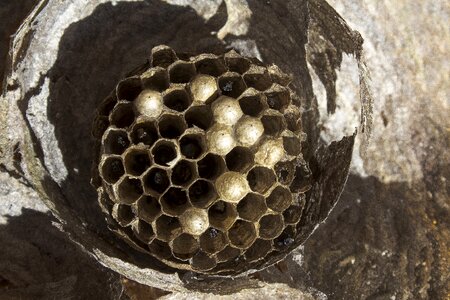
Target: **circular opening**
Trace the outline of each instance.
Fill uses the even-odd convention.
[[[158,239],[168,242],[172,240],[177,236],[178,236],[181,231],[181,226],[177,218],[172,217],[164,215],[161,215],[156,221],[156,234]],[[170,253],[170,248],[169,250],[169,255]]]
[[[227,241],[226,234],[219,230],[214,228],[210,228],[200,236],[200,245],[202,250],[208,253],[212,254],[220,251],[226,247],[227,245]]]
[[[276,181],[276,179],[275,175],[272,170],[271,170],[267,168],[258,166],[254,168],[248,173],[247,178],[250,187],[253,191],[261,193],[265,193]]]
[[[204,208],[214,201],[217,197],[214,187],[210,182],[203,180],[197,180],[189,189],[189,197],[192,204],[197,207]]]
[[[171,161],[175,159],[177,155],[176,151],[175,146],[174,144],[166,141],[162,141],[153,148],[152,152],[154,159],[155,163],[156,163],[163,166],[168,166]]]
[[[174,239],[172,246],[174,256],[182,260],[186,260],[192,258],[199,248],[198,242],[195,239],[195,238],[188,234],[184,233]]]
[[[282,216],[277,214],[278,215],[267,215],[262,217],[259,222],[260,226],[259,231],[260,237],[264,239],[273,239],[279,235],[283,230],[284,225]]]
[[[217,178],[220,174],[222,174],[225,168],[225,163],[223,160],[223,158],[217,155],[209,153],[204,158],[197,162],[199,175],[202,178],[209,179],[213,179]]]
[[[171,179],[173,184],[177,185],[184,186],[188,185],[193,179],[195,175],[195,165],[192,163],[184,160],[180,160],[177,164],[172,170],[172,174]]]
[[[246,87],[245,83],[241,76],[238,74],[232,73],[228,73],[224,75],[222,75],[219,79],[219,87],[221,90],[223,95],[235,98],[237,98],[245,91]]]
[[[204,142],[201,136],[199,135],[188,135],[183,137],[182,137],[180,141],[180,146],[181,152],[186,158],[193,159],[198,158],[203,152],[205,147]]]
[[[177,138],[183,134],[186,128],[186,125],[183,120],[182,117],[174,115],[163,115],[158,123],[160,135],[164,138],[172,139]]]
[[[236,218],[237,214],[235,207],[229,203],[223,201],[219,201],[210,207],[208,212],[210,224],[215,227],[224,230],[226,230],[232,225]]]
[[[269,197],[267,199],[267,206],[273,210],[278,212],[282,212],[283,211],[288,207],[289,207],[292,202],[292,199],[291,192],[287,189],[281,186],[277,186],[271,193]]]
[[[238,146],[239,147],[235,147],[232,151],[227,154],[226,159],[226,164],[229,170],[232,171],[240,172],[244,172],[250,168],[253,163],[254,156],[250,149],[244,147]]]
[[[133,107],[131,103],[118,103],[114,109],[111,115],[111,124],[114,125],[119,128],[124,128],[130,126],[134,121],[135,117]]]
[[[145,176],[143,182],[144,180],[144,185],[146,189],[149,193],[153,193],[151,192],[154,191],[159,194],[164,192],[168,187],[170,183],[169,179],[165,170],[158,168],[152,168]]]
[[[132,149],[127,152],[127,153],[125,157],[125,167],[127,171],[127,173],[131,175],[138,176],[142,174],[144,172],[150,167],[151,163],[148,151],[143,149]]]
[[[254,226],[252,223],[242,220],[237,220],[229,230],[228,235],[230,241],[232,245],[238,248],[244,249],[249,247],[257,237],[256,231]]]
[[[165,69],[158,67],[149,70],[145,72],[140,76],[142,81],[143,86],[147,89],[155,90],[160,92],[164,90],[169,87],[169,80],[168,75]]]
[[[127,78],[119,83],[117,87],[117,96],[119,100],[133,101],[140,93],[142,90],[141,82],[139,78]]]
[[[130,143],[128,139],[127,134],[125,131],[121,130],[110,130],[106,133],[106,137],[104,140],[104,152],[107,154],[117,154],[119,155],[123,153],[128,147]]]
[[[133,128],[131,135],[132,142],[135,144],[143,143],[144,144],[150,146],[156,141],[158,137],[156,128],[154,124],[149,122],[144,122],[146,123],[140,123],[135,125]]]
[[[141,180],[128,177],[126,177],[122,179],[123,180],[119,183],[118,190],[118,200],[122,203],[129,204],[133,203],[138,200],[138,198],[142,195],[143,191],[142,185],[141,184]]]
[[[163,101],[165,105],[166,106],[171,109],[180,112],[182,112],[188,108],[191,103],[191,100],[187,92],[183,89],[178,89],[170,91],[168,94],[164,95]]]
[[[174,216],[178,216],[182,214],[186,209],[189,205],[188,198],[185,191],[179,188],[171,187],[162,197],[160,201],[161,202],[162,210],[166,213]]]
[[[238,213],[240,218],[250,221],[257,221],[267,210],[264,197],[253,193],[249,193],[238,203],[237,208]]]
[[[210,106],[202,105],[204,106],[194,106],[189,108],[185,114],[185,119],[189,127],[193,127],[196,126],[204,130],[208,129],[211,126],[213,118],[212,112]]]
[[[151,62],[153,67],[159,66],[165,68],[177,60],[177,57],[175,53],[170,47],[166,46],[157,46],[152,49],[151,54]]]
[[[195,67],[193,63],[182,61],[178,61],[174,63],[169,67],[169,71],[170,81],[173,83],[188,83],[191,79],[196,73]]]
[[[101,173],[104,180],[109,183],[112,184],[116,183],[124,173],[124,168],[121,160],[120,157],[108,157],[103,163],[101,169]]]
[[[137,205],[137,213],[139,218],[144,220],[150,223],[158,216],[159,216],[161,212],[161,208],[156,198],[149,196],[145,195],[138,200]]]

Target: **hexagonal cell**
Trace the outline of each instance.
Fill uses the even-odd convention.
[[[172,89],[164,95],[163,100],[164,105],[170,109],[180,112],[184,111],[189,107],[192,102],[191,98],[184,88],[176,88]]]
[[[224,172],[225,168],[225,163],[222,157],[211,153],[208,153],[204,158],[197,162],[199,176],[202,178],[209,179],[215,179]]]
[[[268,252],[272,249],[272,245],[271,241],[264,240],[260,239],[257,239],[253,244],[245,253],[245,257],[246,257],[248,261],[256,261],[265,257]]]
[[[110,156],[103,160],[102,161],[99,166],[101,176],[107,183],[112,184],[116,183],[124,173],[124,169],[121,158],[120,156]]]
[[[215,77],[209,75],[199,74],[191,81],[189,85],[189,89],[193,98],[194,102],[197,104],[202,104],[209,103],[214,100],[218,96],[219,90],[216,79]]]
[[[161,197],[160,201],[163,211],[168,214],[174,216],[179,216],[189,207],[189,203],[187,195],[185,191],[179,188],[172,187]]]
[[[252,88],[249,88],[240,96],[239,101],[240,106],[244,114],[255,117],[258,117],[266,107],[263,99],[261,93]]]
[[[210,224],[215,227],[225,231],[233,224],[237,216],[236,208],[231,204],[220,200],[210,207],[208,212]]]
[[[179,60],[170,65],[168,69],[169,73],[170,81],[173,83],[188,83],[191,79],[191,78],[195,76],[196,72],[196,70],[194,64],[190,62],[184,61]]]
[[[134,224],[132,228],[135,235],[139,240],[147,244],[151,242],[155,236],[152,226],[148,223],[142,220],[140,220]]]
[[[123,227],[128,226],[135,220],[135,216],[133,213],[132,209],[129,205],[119,204],[115,204],[112,211],[112,215],[117,222]]]
[[[137,144],[142,143],[149,146],[152,146],[154,142],[158,139],[158,135],[156,127],[154,123],[145,121],[145,122],[138,123],[133,126],[130,136],[133,143],[137,145]]]
[[[189,198],[191,202],[195,207],[204,208],[208,207],[216,198],[217,200],[217,194],[214,187],[212,183],[201,179],[199,179],[193,184],[189,188]]]
[[[163,138],[174,139],[179,137],[183,134],[187,127],[182,117],[177,115],[169,115],[167,114],[162,116],[158,124],[159,128],[159,132],[160,134]]]
[[[117,154],[119,155],[123,153],[128,147],[130,143],[126,132],[127,131],[115,129],[108,129],[105,133],[103,139],[104,153],[107,154]]]
[[[188,134],[184,136],[183,136],[180,141],[180,150],[183,155],[187,158],[191,159],[195,159],[201,156],[205,150],[206,146],[206,143],[203,136],[199,134]]]
[[[171,257],[171,249],[169,245],[165,242],[157,239],[154,239],[148,247],[151,253],[155,255],[157,257],[161,259],[166,259],[170,257]]]
[[[171,142],[162,140],[159,140],[155,145],[152,150],[152,154],[154,159],[154,162],[162,166],[169,166],[169,163],[174,160],[177,156],[176,146]]]
[[[277,176],[278,180],[281,184],[288,185],[291,183],[294,177],[294,171],[295,167],[293,161],[286,161],[284,162],[279,162],[275,165],[274,169]]]
[[[117,101],[114,96],[109,96],[103,100],[100,104],[97,109],[98,114],[101,116],[109,116],[109,115],[114,107],[116,105]]]
[[[245,220],[254,222],[258,220],[261,216],[265,214],[267,210],[264,197],[260,195],[253,193],[249,193],[239,202],[237,206],[237,210],[239,217]]]
[[[217,260],[220,262],[231,261],[238,257],[241,254],[241,250],[233,247],[231,246],[227,246],[226,248],[217,254]]]
[[[294,136],[289,137],[285,136],[284,138],[283,136],[283,142],[284,148],[286,152],[288,155],[297,156],[301,153],[301,142],[299,138]]]
[[[273,214],[269,215],[266,215],[261,218],[259,222],[260,225],[259,230],[259,236],[264,239],[273,239],[279,235],[280,235],[283,230],[284,226],[284,223],[282,215],[278,214]]]
[[[131,175],[139,176],[143,173],[150,167],[151,163],[149,152],[147,149],[133,147],[135,148],[130,148],[126,151],[124,161],[126,172]]]
[[[160,194],[162,193],[169,187],[170,183],[169,178],[166,171],[163,169],[155,167],[151,169],[144,175],[143,180],[145,192],[149,194]]]
[[[285,112],[284,115],[287,125],[287,129],[295,133],[301,130],[302,126],[300,112],[296,111],[294,112]]]
[[[149,69],[139,76],[141,77],[142,84],[144,88],[159,91],[161,92],[169,87],[169,77],[167,72],[164,68],[158,67],[157,67]]]
[[[245,73],[243,77],[247,86],[255,88],[256,90],[263,91],[267,89],[272,85],[272,81],[266,69],[266,68],[258,66],[251,66],[250,70],[249,70]]]
[[[290,224],[294,225],[298,223],[300,220],[302,214],[303,208],[304,207],[296,205],[292,205],[286,209],[283,213],[283,216],[286,224]]]
[[[236,73],[228,72],[218,78],[219,87],[221,90],[223,95],[230,96],[228,97],[238,98],[245,90],[247,88],[245,83],[240,74]]]
[[[208,256],[205,252],[200,251],[196,253],[192,259],[192,263],[191,264],[194,269],[199,270],[205,271],[214,268],[217,264],[216,260],[212,257]]]
[[[196,172],[196,168],[195,163],[184,160],[180,160],[175,166],[172,170],[171,181],[173,184],[181,186],[188,186],[195,178]]]
[[[240,172],[245,173],[251,166],[253,164],[254,156],[250,149],[249,149],[245,147],[237,146],[239,147],[236,147],[230,152],[226,155],[226,164],[229,170],[232,171]]]
[[[274,188],[269,196],[266,201],[268,207],[275,211],[280,212],[284,211],[284,210],[292,204],[292,196],[290,191],[286,188],[281,186],[278,186]]]
[[[131,204],[137,201],[141,196],[143,194],[143,190],[141,182],[139,179],[131,178],[127,176],[125,176],[118,182],[117,191],[117,197],[120,202],[126,204]]]
[[[264,167],[258,166],[256,167],[255,167],[248,173],[247,178],[251,190],[264,194],[276,181],[276,177],[274,173],[271,169]]]
[[[277,84],[274,84],[269,90],[265,92],[266,98],[267,96],[267,103],[269,107],[269,108],[274,109],[279,111],[283,111],[290,103],[290,94],[287,88],[281,86]]]
[[[131,78],[127,78],[120,82],[117,86],[117,90],[116,90],[119,101],[123,100],[132,102],[139,95],[142,90],[142,86],[140,78],[136,77],[129,77]]]
[[[183,231],[196,236],[200,235],[208,229],[209,225],[208,215],[206,210],[197,208],[188,208],[179,218]]]
[[[163,241],[168,242],[169,242],[179,235],[181,232],[181,226],[179,221],[177,218],[168,216],[166,215],[162,215],[157,219],[155,224],[156,226],[156,234],[157,238]]]
[[[254,224],[243,220],[237,220],[229,230],[228,232],[228,236],[231,243],[234,246],[241,249],[245,249],[249,247],[253,243],[257,237],[257,233]]]
[[[311,176],[311,172],[307,165],[305,164],[297,164],[296,168],[295,169],[295,173],[294,178],[290,186],[290,190],[294,193],[299,193],[297,192],[303,193],[307,191],[311,188],[311,183],[312,179]]]
[[[164,45],[160,45],[160,46],[155,47],[151,50],[151,54],[150,61],[153,67],[157,67],[158,66],[165,68],[167,67],[178,59],[176,54],[175,54],[174,50],[169,47]]]
[[[224,58],[227,65],[230,71],[235,72],[242,74],[246,72],[249,68],[251,64],[251,62],[247,59],[239,55],[236,51],[232,50],[225,54]]]
[[[295,239],[295,230],[293,226],[287,226],[279,236],[275,238],[273,243],[275,248],[278,250],[284,250],[286,249],[294,243]]]
[[[192,258],[198,250],[199,249],[199,245],[197,240],[192,236],[188,234],[184,233],[179,236],[173,240],[172,247],[173,253],[175,257],[182,260],[186,260]]]
[[[264,132],[264,128],[262,122],[258,118],[247,116],[243,116],[237,123],[235,129],[236,136],[238,143],[244,146],[250,147],[257,143],[263,134]]]
[[[144,195],[138,200],[136,205],[137,209],[137,216],[141,219],[149,223],[153,222],[161,213],[161,207],[158,201],[155,197]]]
[[[196,60],[195,64],[197,69],[197,73],[206,74],[213,76],[218,76],[222,74],[226,71],[226,68],[222,59],[212,54],[202,54],[197,57]]]
[[[272,114],[274,115],[266,115],[262,116],[261,121],[264,127],[264,133],[268,135],[274,136],[278,136],[286,129],[286,125],[284,117],[280,114],[281,115]]]
[[[188,127],[193,127],[195,126],[200,128],[204,130],[208,129],[212,125],[213,117],[211,107],[208,105],[203,105],[201,106],[195,106],[191,107],[186,111],[185,116],[186,123],[188,124]]]
[[[134,121],[135,120],[135,116],[133,106],[131,103],[119,102],[115,107],[112,112],[110,116],[110,121],[111,125],[114,125],[119,128],[125,128],[131,125]]]
[[[217,229],[213,228],[210,228],[200,236],[200,245],[202,250],[208,253],[213,254],[222,250],[227,246],[227,237],[225,233]]]

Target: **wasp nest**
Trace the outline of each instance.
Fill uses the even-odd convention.
[[[265,67],[259,61],[243,57],[233,51],[221,56],[209,54],[181,58],[168,46],[159,46],[152,49],[150,63],[144,70],[120,82],[113,93],[100,105],[93,133],[98,138],[100,151],[95,167],[96,183],[102,208],[108,215],[112,228],[135,247],[152,255],[171,267],[211,274],[237,274],[250,269],[258,269],[286,254],[294,243],[308,185],[302,184],[309,170],[301,155],[301,143],[304,138],[301,127],[299,108],[292,91],[288,88],[289,78],[275,66]]]

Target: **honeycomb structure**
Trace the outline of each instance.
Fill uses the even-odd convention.
[[[149,64],[142,70],[120,82],[112,93],[99,106],[94,128],[94,135],[97,139],[99,152],[94,168],[93,183],[98,188],[100,205],[107,215],[112,229],[132,245],[174,268],[216,275],[238,274],[251,269],[257,269],[274,262],[288,253],[296,237],[309,184],[303,179],[309,176],[309,169],[302,157],[301,145],[305,138],[301,127],[300,108],[295,102],[296,96],[288,86],[290,79],[275,66],[266,67],[259,61],[241,56],[233,50],[223,55],[203,54],[195,56],[177,55],[169,46],[158,46],[152,49]]]

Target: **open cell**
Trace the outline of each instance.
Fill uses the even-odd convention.
[[[187,158],[191,159],[195,159],[201,156],[205,150],[206,145],[204,138],[199,134],[187,134],[180,139],[180,150],[183,155]]]
[[[281,86],[277,84],[274,85],[274,86],[265,93],[267,98],[267,103],[269,107],[269,108],[274,109],[280,111],[284,111],[284,110],[290,103],[290,94],[287,88]]]
[[[150,252],[160,259],[166,259],[170,257],[171,255],[171,250],[170,246],[166,242],[156,239],[154,239],[150,244],[148,248],[149,248]]]
[[[177,156],[177,154],[175,146],[172,142],[166,141],[160,141],[160,142],[156,144],[152,150],[152,154],[154,158],[155,163],[160,165],[163,166],[169,166],[169,163],[174,160]]]
[[[264,239],[273,239],[279,235],[283,231],[284,225],[283,219],[281,215],[277,214],[272,214],[270,215],[266,215],[261,218],[259,222],[260,226],[259,231],[259,236]]]
[[[132,102],[142,91],[142,86],[140,78],[136,77],[131,77],[126,79],[125,79],[118,84],[117,87],[117,96],[119,100],[119,101],[123,100]]]
[[[210,223],[213,226],[217,228],[225,231],[233,224],[236,219],[237,215],[236,208],[231,204],[222,200],[217,202],[209,208],[208,214]]]
[[[133,230],[136,237],[142,242],[147,244],[151,242],[155,236],[152,226],[148,223],[142,220],[137,221],[133,226]]]
[[[124,169],[121,158],[118,156],[110,156],[105,159],[100,165],[100,170],[102,177],[107,183],[112,184],[116,183],[121,177],[124,173]]]
[[[154,123],[152,122],[141,122],[143,123],[138,123],[133,126],[131,134],[130,134],[132,142],[137,145],[137,144],[142,143],[149,146],[152,146],[158,138],[158,135],[156,127]]]
[[[170,65],[168,69],[169,73],[170,81],[173,83],[188,83],[196,74],[196,70],[194,64],[190,62],[179,60]]]
[[[295,240],[295,230],[293,226],[287,226],[279,236],[274,239],[274,247],[278,250],[284,250],[292,246]]]
[[[263,125],[264,129],[264,133],[271,136],[279,136],[286,128],[286,124],[283,116],[281,114],[279,115],[266,115],[262,116],[261,121]]]
[[[197,57],[196,60],[195,64],[197,71],[197,73],[201,74],[205,74],[213,76],[218,76],[222,74],[226,71],[226,68],[222,59],[217,57],[217,56],[209,54],[205,54]]]
[[[270,169],[265,167],[257,166],[258,167],[254,167],[248,174],[247,177],[248,183],[250,187],[254,192],[265,193],[276,182],[276,178],[274,172]]]
[[[300,129],[301,131],[301,119],[300,112],[296,111],[294,112],[285,112],[284,115],[287,125],[287,129],[295,133],[297,133]]]
[[[274,169],[279,182],[285,185],[289,185],[292,181],[294,177],[294,170],[295,168],[294,161],[287,161],[283,162],[279,162],[275,165]]]
[[[243,93],[239,99],[239,103],[241,108],[244,113],[244,114],[255,117],[259,117],[262,112],[266,108],[264,102],[260,93],[251,87],[250,89],[248,89]]]
[[[137,148],[131,148],[127,150],[124,158],[125,162],[125,168],[128,174],[135,176],[139,176],[143,173],[150,167],[151,163],[149,152],[147,149]]]
[[[290,137],[283,137],[283,145],[285,150],[288,155],[297,156],[301,153],[301,142],[299,138],[294,136]]]
[[[195,163],[184,160],[180,160],[173,168],[172,171],[171,180],[173,184],[181,186],[186,186],[190,184],[194,179],[196,176],[196,168]]]
[[[260,195],[253,193],[249,193],[237,204],[237,210],[239,217],[245,220],[254,222],[258,220],[261,216],[265,214],[267,210],[264,197]]]
[[[180,112],[182,112],[186,110],[192,102],[191,98],[187,92],[184,88],[177,88],[168,92],[163,98],[163,102],[165,106],[173,110]]]
[[[201,208],[206,208],[217,198],[217,194],[213,185],[213,184],[205,180],[199,179],[193,184],[189,188],[189,198],[193,206]]]
[[[301,193],[307,192],[311,187],[311,183],[312,179],[311,176],[311,172],[306,164],[298,164],[295,169],[294,179],[293,180],[290,187],[291,192],[296,193],[300,192]]]
[[[223,158],[218,155],[213,154],[209,153],[204,158],[197,162],[199,176],[202,178],[209,179],[214,179],[216,178],[224,172],[225,168],[225,163],[223,159]]]
[[[135,220],[135,216],[132,210],[131,206],[122,204],[115,204],[112,211],[112,214],[114,218],[120,225],[124,227],[128,226]]]
[[[175,257],[182,260],[186,260],[192,258],[198,250],[199,249],[199,245],[197,240],[192,236],[188,234],[184,233],[179,236],[173,240],[172,247],[173,253]]]
[[[211,254],[216,253],[224,249],[227,245],[227,238],[225,233],[217,229],[213,228],[210,228],[200,236],[200,245],[202,250],[206,252]]]
[[[150,60],[153,67],[157,67],[157,66],[165,68],[167,67],[178,59],[174,51],[174,50],[167,46],[162,45],[160,46],[154,47],[151,52],[151,55]]]
[[[268,252],[272,250],[272,245],[271,241],[269,241],[261,239],[257,239],[249,249],[245,251],[245,256],[249,262],[256,261],[265,257]]]
[[[266,69],[262,67],[259,67],[253,66],[248,72],[244,74],[244,79],[247,86],[255,88],[256,90],[263,91],[267,89],[272,85],[272,81]]]
[[[158,124],[159,130],[160,135],[164,138],[173,139],[180,137],[184,132],[186,129],[186,124],[181,116],[175,115],[163,115],[160,120]]]
[[[149,223],[153,222],[161,213],[161,207],[158,201],[155,197],[144,195],[137,202],[137,214],[139,218]]]
[[[166,171],[164,169],[158,168],[152,168],[144,175],[143,180],[145,192],[148,194],[160,194],[162,193],[169,187],[170,183],[169,178]]]
[[[179,188],[172,187],[161,197],[160,201],[163,212],[169,215],[175,216],[179,216],[190,206],[187,195],[185,191]]]
[[[244,74],[249,68],[251,64],[251,62],[247,59],[241,56],[234,51],[231,51],[226,54],[225,55],[225,60],[228,67],[230,71],[235,72],[240,74]]]
[[[213,117],[212,111],[210,106],[208,105],[203,105],[199,106],[193,106],[188,109],[185,114],[185,119],[188,126],[189,127],[193,127],[195,126],[204,130],[208,129],[212,125]]]
[[[229,72],[224,74],[220,77],[218,81],[220,90],[222,91],[222,95],[229,96],[229,97],[238,98],[245,90],[247,88],[244,81],[240,75],[236,73],[233,73]]]
[[[292,201],[292,196],[290,191],[286,188],[281,186],[277,186],[277,187],[273,189],[266,202],[268,207],[275,211],[280,212],[284,211],[287,208],[291,205]]]
[[[212,257],[211,257],[203,251],[200,251],[196,253],[192,259],[192,263],[191,264],[194,269],[197,270],[205,271],[214,268],[217,264],[216,260]]]
[[[256,230],[254,224],[243,220],[237,220],[229,230],[228,232],[228,236],[231,243],[234,246],[241,249],[245,249],[249,247],[256,240],[257,236]]]
[[[231,246],[227,246],[224,250],[220,251],[217,255],[217,260],[220,262],[232,261],[236,258],[241,254],[241,250],[233,247]]]
[[[110,123],[118,128],[125,128],[129,126],[134,122],[135,118],[135,116],[133,107],[134,106],[130,103],[119,102],[115,107],[112,112],[110,116]]]
[[[230,171],[243,172],[243,173],[249,169],[253,163],[254,157],[254,156],[250,149],[249,149],[245,147],[237,146],[239,147],[236,147],[230,152],[226,155],[226,164],[228,168]]]
[[[303,210],[301,206],[296,205],[292,205],[286,209],[283,213],[283,216],[286,224],[293,224],[291,225],[297,224],[300,220],[302,213]]]
[[[161,215],[156,221],[156,232],[157,238],[163,241],[169,242],[179,235],[181,232],[181,227],[180,223],[177,218],[172,217],[164,215]],[[170,249],[169,252],[170,254]]]
[[[149,69],[140,76],[141,78],[142,84],[145,89],[149,89],[159,91],[163,91],[169,87],[169,77],[167,72],[164,68],[158,67],[157,67]]]
[[[109,130],[105,132],[103,141],[104,149],[105,154],[116,154],[120,155],[121,154],[127,149],[130,144],[127,134],[125,130],[117,129],[109,129]]]
[[[141,196],[143,194],[143,190],[142,185],[140,180],[126,176],[121,179],[117,184],[117,197],[120,203],[129,204],[131,204],[137,201]]]

